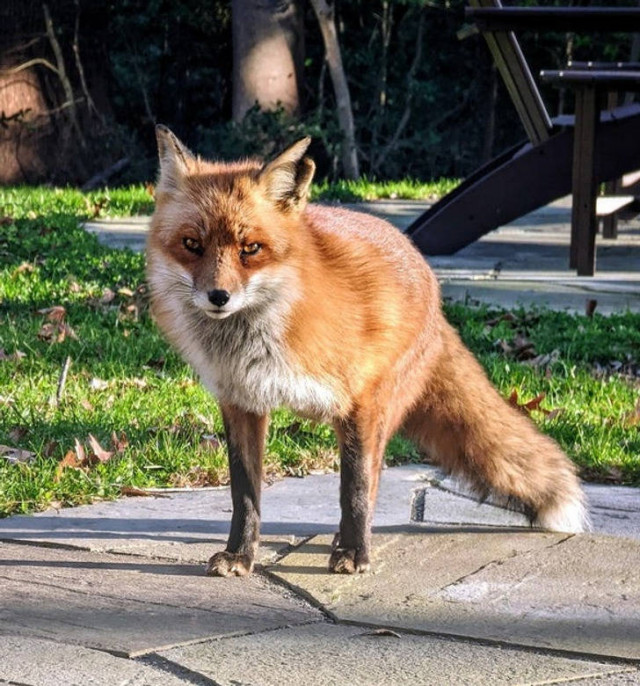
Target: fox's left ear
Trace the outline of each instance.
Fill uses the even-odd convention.
[[[311,137],[305,137],[292,145],[262,169],[259,176],[259,181],[269,198],[284,209],[301,211],[306,203],[308,192],[315,170],[315,164],[309,157],[303,157],[311,142]]]
[[[156,131],[160,168],[157,190],[170,192],[179,188],[181,180],[188,172],[195,158],[185,145],[176,137],[170,129],[163,125],[156,125]]]

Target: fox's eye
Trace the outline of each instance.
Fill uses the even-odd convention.
[[[203,251],[201,244],[196,240],[190,237],[184,237],[183,240],[183,244],[186,249],[191,252],[200,255],[204,252]]]
[[[257,243],[252,243],[248,244],[242,245],[241,252],[244,255],[253,255],[259,252],[262,248],[261,244]]]

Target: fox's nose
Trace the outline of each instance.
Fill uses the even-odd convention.
[[[230,299],[231,295],[228,291],[220,289],[214,289],[207,293],[209,301],[214,305],[218,307],[224,306]]]

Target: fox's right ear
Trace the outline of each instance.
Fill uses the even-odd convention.
[[[160,168],[157,190],[169,192],[180,188],[182,179],[188,172],[195,158],[185,145],[175,136],[170,129],[163,125],[157,125],[155,130],[157,139]]]

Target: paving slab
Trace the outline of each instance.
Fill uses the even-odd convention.
[[[189,562],[206,562],[215,551],[224,548],[229,530],[232,510],[231,496],[228,488],[184,493],[161,494],[157,497],[129,498],[66,509],[0,519],[0,540],[14,540],[66,545],[95,551],[124,553]],[[303,479],[287,478],[264,489],[262,509],[262,538],[258,559],[263,563],[271,562],[304,537],[337,531],[340,518],[339,499],[339,474],[311,475]],[[381,481],[379,499],[374,525],[385,528],[401,526],[410,523],[415,490],[432,479],[444,477],[440,471],[430,465],[406,465],[385,470]]]
[[[640,488],[594,484],[585,484],[583,485],[589,504],[590,514],[594,531],[608,534],[624,536],[630,538],[640,539]]]
[[[435,527],[420,534],[374,535],[373,552],[374,573],[344,578],[325,574],[331,539],[317,536],[283,559],[272,570],[277,577],[314,600],[340,620],[499,641],[515,644],[565,650],[586,654],[640,660],[640,542],[627,539],[592,535],[568,536],[519,531],[469,531]]]
[[[440,486],[441,483],[449,483],[448,479],[442,479],[419,490],[414,501],[414,519],[416,523],[423,523],[428,525],[439,524],[470,526],[494,526],[531,528],[528,520],[523,514],[511,511],[488,502],[481,503],[456,482],[450,482],[457,484],[449,488]]]
[[[60,644],[50,640],[4,635],[0,634],[0,683],[20,684],[24,686],[112,686],[116,685],[137,686],[177,686],[186,684],[184,679],[161,670],[101,651],[89,649],[75,645]]]
[[[228,636],[321,620],[321,614],[291,594],[275,588],[256,575],[248,579],[204,577],[201,566],[160,562],[148,559],[27,545],[0,543],[0,625],[5,634],[50,639],[130,656],[213,637]]]
[[[0,540],[36,542],[71,546],[99,552],[114,552],[187,562],[206,562],[214,552],[224,549],[229,531],[232,509],[230,491],[227,487],[213,490],[194,491],[186,493],[160,494],[156,497],[135,497],[58,510],[50,510],[32,515],[20,515],[0,520]],[[294,534],[264,534],[258,559],[263,562],[273,560],[299,539]]]
[[[597,303],[597,313],[605,315],[627,311],[640,312],[640,283],[634,286],[635,292],[584,291],[584,289],[551,282],[544,284],[518,279],[510,279],[506,274],[501,280],[479,279],[462,279],[447,275],[438,274],[442,295],[445,300],[473,305],[483,304],[498,309],[543,308],[575,314],[585,314],[588,301],[596,299]]]
[[[464,482],[451,476],[436,476],[430,480],[429,487],[416,493],[414,512],[414,519],[430,524],[480,524],[529,527],[529,521],[522,515],[505,510],[497,504],[493,504],[490,498],[480,507],[477,498],[466,486]],[[640,540],[640,488],[584,483],[582,487],[586,496],[593,532],[630,538]]]
[[[281,686],[307,684],[318,686],[347,683],[351,686],[398,686],[487,685],[496,686],[538,684],[598,675],[629,674],[633,668],[532,653],[525,651],[410,634],[401,632],[395,635],[375,634],[369,629],[323,623],[206,643],[163,652],[162,656],[173,663],[205,675],[221,686]]]

